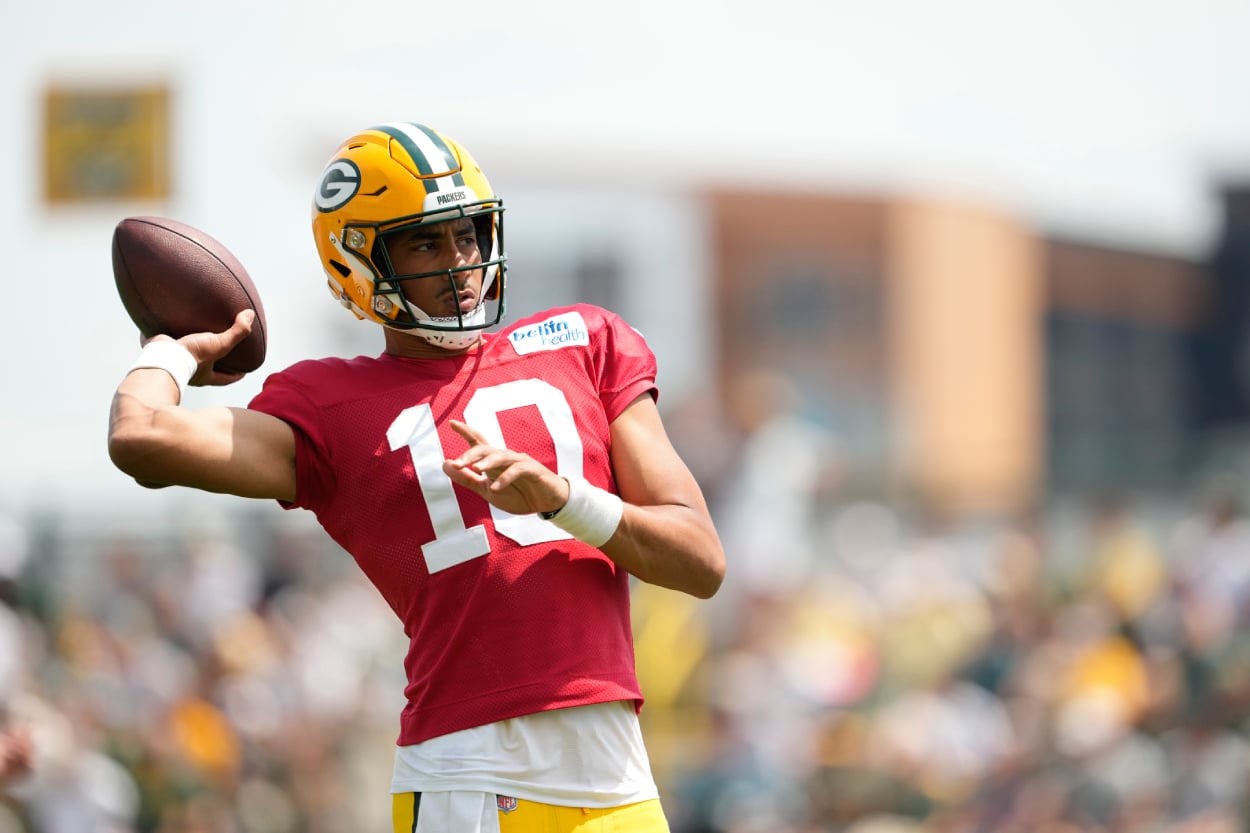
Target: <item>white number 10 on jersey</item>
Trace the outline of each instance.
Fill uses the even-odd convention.
[[[436,428],[430,404],[423,404],[404,409],[390,425],[387,436],[391,451],[408,448],[436,538],[422,545],[422,554],[430,574],[490,553],[491,544],[483,525],[467,526],[450,478],[443,472],[442,465],[447,456]],[[464,411],[464,421],[482,433],[491,445],[505,447],[498,416],[500,412],[524,406],[535,406],[555,446],[557,472],[566,477],[581,477],[583,473],[583,446],[577,431],[571,408],[561,390],[540,379],[525,379],[479,389],[474,393]],[[573,537],[534,514],[512,515],[492,505],[490,509],[496,531],[522,546],[567,539]]]

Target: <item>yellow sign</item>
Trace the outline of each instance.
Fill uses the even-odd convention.
[[[168,198],[170,189],[169,134],[169,93],[165,87],[105,90],[83,89],[50,89],[45,95],[45,197],[52,204],[138,199],[155,200]]]

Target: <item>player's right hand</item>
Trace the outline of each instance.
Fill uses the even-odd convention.
[[[207,332],[191,334],[178,339],[178,343],[185,347],[197,361],[197,369],[188,384],[195,386],[220,386],[230,384],[243,378],[246,374],[242,372],[226,372],[218,370],[214,367],[215,362],[227,355],[251,333],[256,314],[252,309],[245,309],[238,313],[230,328],[218,333]],[[141,339],[141,345],[156,340],[169,339],[169,336],[157,335],[150,339]]]

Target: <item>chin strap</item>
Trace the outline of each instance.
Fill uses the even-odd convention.
[[[424,339],[431,344],[449,350],[461,350],[474,345],[481,339],[481,330],[441,332],[415,328],[406,331]]]
[[[449,350],[462,350],[474,345],[480,340],[482,333],[481,329],[463,330],[437,330],[419,326],[409,327],[398,327],[390,325],[382,325],[387,328],[399,332],[417,336],[431,344]],[[433,324],[440,324],[449,325],[458,323],[459,319],[453,318],[433,318],[427,317],[423,320]],[[485,307],[478,307],[484,312]]]
[[[478,342],[481,336],[480,325],[486,321],[486,305],[483,300],[471,313],[460,317],[452,316],[433,317],[426,314],[415,306],[410,307],[418,319],[415,327],[406,330],[424,339],[431,344],[450,350],[464,349]],[[475,329],[451,329],[463,325],[475,326]],[[423,324],[433,325],[427,329]]]

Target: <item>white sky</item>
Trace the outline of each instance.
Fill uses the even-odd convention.
[[[417,109],[455,110],[467,99],[481,104],[471,129],[478,144],[541,148],[554,137],[564,148],[582,146],[598,165],[605,151],[616,151],[630,170],[645,165],[720,177],[727,171],[752,181],[784,180],[912,187],[919,183],[996,198],[1048,223],[1130,238],[1138,234],[1172,249],[1201,247],[1210,231],[1209,184],[1222,169],[1250,164],[1250,3],[1225,0],[1060,0],[1056,2],[799,0],[698,2],[644,0],[629,4],[493,2],[467,3],[481,32],[442,41],[452,53],[474,43],[482,56],[448,64],[426,48],[418,12],[375,42],[354,38],[353,76],[328,61],[314,77],[276,76],[275,91],[315,83],[360,103],[361,117],[377,107],[363,78],[390,79],[392,93],[411,96]],[[290,55],[326,37],[316,14],[306,14],[289,37]],[[438,63],[436,92],[422,84],[423,68]]]
[[[1192,249],[1204,244],[1211,231],[1210,180],[1229,170],[1250,173],[1250,1],[1231,0],[1054,0],[1047,2],[888,0],[648,0],[610,5],[579,0],[330,3],[325,0],[202,0],[198,2],[47,0],[16,5],[5,17],[17,18],[4,60],[17,63],[17,83],[156,70],[194,87],[200,74],[233,81],[221,94],[236,97],[236,112],[260,114],[236,125],[240,133],[270,140],[296,130],[312,134],[318,162],[323,146],[384,114],[441,124],[484,156],[525,155],[551,173],[569,152],[585,156],[588,165],[696,176],[737,176],[748,180],[912,186],[923,183],[1000,200],[1046,222],[1128,237],[1143,235],[1167,248]]]
[[[245,262],[266,264],[274,249],[306,251],[309,178],[339,139],[370,123],[395,119],[421,120],[445,129],[488,160],[492,178],[534,182],[591,177],[609,182],[683,185],[716,182],[877,191],[928,188],[994,202],[1046,230],[1200,257],[1218,228],[1214,186],[1222,177],[1250,176],[1250,2],[1227,0],[941,0],[718,0],[597,3],[574,0],[331,3],[324,0],[43,0],[5,5],[6,43],[0,54],[0,104],[6,116],[0,151],[11,166],[9,199],[0,202],[14,301],[0,344],[11,363],[0,375],[0,502],[63,492],[77,478],[104,488],[118,485],[100,472],[104,409],[119,366],[134,344],[116,347],[118,320],[105,253],[112,226],[123,214],[162,213],[241,237]],[[46,84],[152,77],[170,81],[177,91],[176,141],[180,196],[172,205],[53,214],[39,203],[39,98]],[[49,306],[73,301],[71,321],[53,326],[29,284],[57,280],[42,298]],[[51,472],[32,447],[69,449]],[[91,467],[67,462],[95,448]]]

